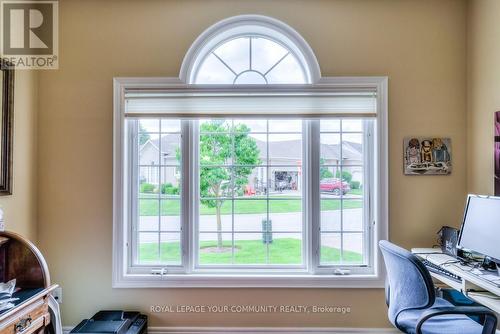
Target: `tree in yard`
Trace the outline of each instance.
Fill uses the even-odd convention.
[[[328,169],[329,168],[322,166],[325,164],[325,160],[324,158],[320,158],[320,180],[322,180],[326,178],[331,178],[334,176],[333,172]]]
[[[150,134],[145,132],[147,131],[142,124],[139,124],[139,133],[140,131],[139,138],[139,144],[142,145],[146,143],[150,138]]]
[[[340,173],[340,170],[337,170],[336,175],[337,178],[341,178],[344,181],[348,183],[350,183],[352,179],[352,174],[350,172],[345,170]]]
[[[253,168],[248,165],[258,165],[262,162],[259,157],[260,152],[257,146],[255,139],[249,136],[250,129],[244,124],[239,124],[232,126],[223,121],[216,120],[204,123],[200,126],[200,142],[199,146],[200,168],[200,194],[202,198],[201,203],[211,208],[215,208],[218,238],[217,249],[223,249],[222,236],[221,209],[224,202],[224,197],[229,197],[234,193],[240,191],[248,182],[248,178],[251,174]],[[225,165],[243,165],[243,167],[233,167],[235,168],[221,167]]]

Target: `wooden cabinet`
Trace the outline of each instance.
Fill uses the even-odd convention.
[[[14,297],[20,298],[15,307],[4,311],[0,311],[0,334],[21,334],[44,333],[46,328],[50,323],[50,316],[48,306],[48,299],[49,295],[58,285],[50,285],[50,276],[46,262],[39,250],[29,241],[17,234],[10,232],[0,232],[0,281],[6,282],[14,278],[16,279],[16,286],[20,290],[15,292]]]

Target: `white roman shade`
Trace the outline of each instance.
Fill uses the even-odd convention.
[[[237,116],[242,117],[301,117],[305,118],[326,117],[377,117],[377,101],[375,89],[361,89],[352,91],[314,88],[286,89],[249,89],[247,86],[245,91],[233,88],[229,89],[177,89],[157,91],[136,90],[125,92],[125,117],[155,117],[162,116],[167,117],[190,118]]]

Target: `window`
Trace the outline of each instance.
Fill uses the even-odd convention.
[[[300,84],[306,82],[304,70],[298,60],[293,54],[291,50],[268,38],[250,35],[229,40],[218,46],[207,55],[202,61],[199,69],[196,74],[195,83],[202,84],[277,84],[283,83],[290,84]]]
[[[323,78],[319,81],[314,55],[296,32],[276,20],[247,16],[224,21],[200,36],[211,36],[208,41],[197,40],[186,56],[180,76],[188,85],[172,79],[115,79],[114,263],[113,282],[115,287],[188,286],[292,286],[315,287],[350,286],[381,286],[382,279],[376,241],[386,236],[386,90],[386,78]],[[349,277],[336,275],[339,269],[349,270]]]
[[[325,266],[338,264],[359,265],[365,265],[369,263],[369,251],[363,246],[370,240],[367,240],[369,226],[366,224],[369,217],[366,198],[370,197],[369,182],[363,182],[371,177],[364,172],[372,168],[365,154],[367,143],[370,139],[368,133],[369,122],[360,120],[345,119],[341,120],[320,120],[320,168],[319,173],[321,198],[320,203],[321,212],[320,227],[320,265]]]
[[[210,119],[199,121],[198,158],[199,209],[197,228],[198,232],[196,264],[196,268],[223,267],[244,267],[248,266],[265,268],[270,266],[289,267],[301,267],[305,265],[303,248],[304,247],[302,197],[303,184],[301,171],[302,153],[302,122],[298,120],[272,120]]]
[[[198,37],[186,54],[180,72],[181,82],[203,84],[297,84],[317,82],[321,77],[318,63],[311,48],[298,32],[284,23],[273,18],[256,15],[243,15],[223,20],[210,27]]]
[[[139,174],[131,173],[131,184],[132,193],[132,207],[134,211],[132,223],[136,232],[132,234],[132,248],[133,256],[132,261],[134,265],[156,265],[161,264],[177,266],[181,264],[181,221],[180,189],[182,182],[180,170],[181,161],[180,150],[181,135],[180,120],[145,118],[130,122],[131,133],[138,133],[130,139],[136,138],[136,143],[131,146],[131,154],[134,164],[133,171]]]

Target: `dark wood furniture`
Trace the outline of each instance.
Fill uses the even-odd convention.
[[[50,315],[48,309],[48,297],[51,291],[58,287],[55,285],[51,285],[48,268],[45,260],[39,250],[28,240],[17,234],[10,232],[0,232],[0,282],[6,282],[12,279],[16,278],[16,287],[20,289],[14,293],[13,297],[17,297],[21,299],[15,302],[15,307],[8,310],[0,311],[0,334],[21,334],[44,333],[46,327],[50,322]]]

